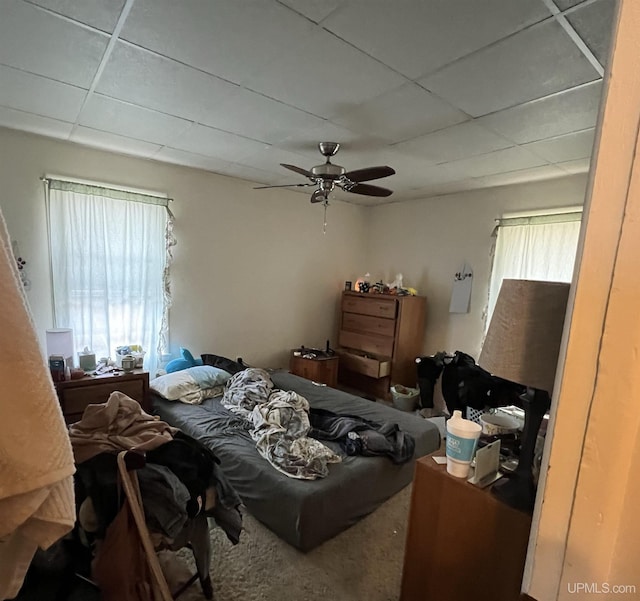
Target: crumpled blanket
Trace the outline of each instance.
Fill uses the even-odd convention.
[[[143,411],[139,403],[121,392],[115,391],[109,397],[106,403],[87,405],[81,420],[69,426],[69,433],[76,464],[80,464],[103,452],[118,452],[122,450],[135,450],[141,452],[152,450],[173,439],[177,429]]]
[[[274,390],[271,379],[266,371],[258,368],[249,368],[232,376],[228,382],[221,403],[229,410],[244,417],[250,424],[249,434],[256,442],[257,450],[274,468],[288,476],[299,479],[315,479],[328,476],[328,464],[341,462],[341,457],[320,442],[307,436],[310,429],[309,416],[309,404],[307,400],[293,391]]]

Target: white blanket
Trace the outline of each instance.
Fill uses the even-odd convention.
[[[341,462],[341,458],[321,442],[307,436],[310,426],[308,413],[310,405],[306,399],[295,392],[273,389],[273,382],[266,371],[258,368],[249,368],[234,375],[227,383],[221,404],[252,423],[249,432],[255,441],[258,452],[277,470],[290,477],[300,479],[313,479],[325,477],[329,473],[328,464]]]
[[[75,521],[75,514],[72,477],[74,466],[70,442],[48,369],[44,361],[19,277],[4,219],[0,210],[0,338],[0,463],[0,599],[14,598],[21,587],[27,569],[37,548],[46,548],[70,531]]]

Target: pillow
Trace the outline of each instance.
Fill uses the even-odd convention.
[[[172,401],[179,401],[190,404],[199,404],[204,400],[221,394],[224,385],[231,376],[229,372],[212,366],[202,365],[163,375],[152,380],[149,385],[150,389],[166,399]]]
[[[207,353],[201,355],[201,360],[204,365],[210,365],[224,370],[233,375],[247,368],[247,366],[243,364],[241,360],[235,361],[225,357]]]

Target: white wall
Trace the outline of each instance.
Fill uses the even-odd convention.
[[[382,205],[371,211],[367,260],[372,278],[391,282],[396,272],[402,272],[405,285],[415,287],[420,294],[427,296],[427,321],[424,348],[424,355],[443,350],[450,351],[461,350],[477,358],[479,353],[483,328],[483,312],[487,301],[493,228],[495,219],[509,212],[579,205],[583,205],[587,180],[587,174],[552,180],[458,193],[431,199]],[[466,260],[473,267],[474,273],[470,313],[466,314],[452,314],[448,313],[454,274]]]
[[[254,191],[251,183],[198,170],[104,152],[24,133],[0,128],[0,202],[9,230],[27,261],[32,287],[28,295],[39,333],[52,326],[43,186],[39,179],[44,174],[62,175],[165,192],[175,200],[177,246],[172,271],[174,302],[170,317],[172,351],[175,355],[180,344],[189,347],[194,353],[216,352],[266,366],[286,365],[288,350],[298,345],[323,346],[327,337],[335,344],[338,298],[345,279],[354,280],[368,270],[374,280],[392,281],[397,271],[404,274],[404,282],[429,298],[424,354],[442,350],[462,350],[477,357],[482,333],[482,314],[486,301],[494,220],[505,212],[582,204],[587,176],[573,176],[557,180],[474,191],[369,208],[334,201],[329,208],[327,232],[322,234],[323,212],[321,205],[310,205],[306,195],[280,189]],[[475,270],[470,314],[448,314],[453,275],[466,259]]]
[[[336,201],[329,206],[327,232],[323,234],[323,206],[310,204],[306,195],[280,189],[255,191],[251,183],[198,170],[113,154],[0,128],[0,204],[12,238],[18,241],[32,284],[28,297],[40,337],[52,323],[44,194],[40,177],[48,173],[165,192],[176,201],[171,205],[176,217],[175,235],[178,239],[172,269],[173,305],[170,316],[171,344],[174,354],[182,344],[195,353],[212,352],[233,357],[242,356],[247,362],[267,366],[287,365],[289,349],[300,345],[323,346],[327,338],[335,341],[337,300],[345,279],[353,279],[363,261],[366,245],[365,208]]]

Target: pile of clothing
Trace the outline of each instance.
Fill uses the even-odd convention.
[[[237,545],[242,527],[241,502],[237,494],[225,477],[214,454],[202,444],[155,417],[146,414],[137,402],[120,392],[114,392],[105,404],[88,406],[81,421],[68,427],[77,469],[75,485],[79,537],[93,553],[94,578],[101,586],[104,598],[117,598],[117,591],[104,595],[106,589],[114,585],[109,575],[118,574],[116,581],[122,581],[128,571],[133,571],[134,562],[123,563],[122,554],[113,550],[124,533],[116,531],[119,516],[123,509],[123,494],[119,480],[117,457],[122,450],[140,454],[141,466],[135,471],[139,485],[146,524],[155,549],[178,549],[188,544],[192,547],[201,581],[207,580],[210,557],[209,531],[207,518],[211,517],[224,531],[231,542]],[[134,580],[140,575],[130,574]]]

